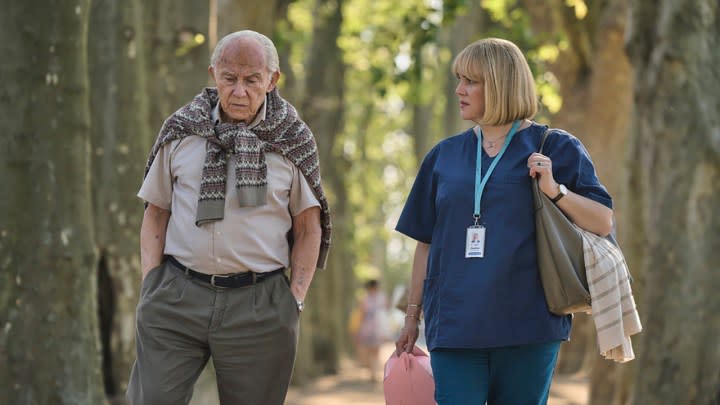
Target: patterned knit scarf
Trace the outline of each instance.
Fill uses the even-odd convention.
[[[227,164],[227,155],[232,154],[237,155],[237,184],[238,196],[241,206],[258,206],[266,204],[267,172],[265,152],[279,153],[292,162],[303,174],[312,188],[321,205],[322,238],[318,266],[324,268],[330,244],[331,226],[329,207],[321,183],[318,152],[314,137],[309,128],[299,117],[294,107],[280,96],[276,88],[267,94],[266,119],[251,130],[243,123],[221,123],[215,125],[212,118],[212,110],[218,102],[217,88],[205,88],[193,101],[178,110],[166,120],[150,153],[145,171],[145,176],[160,148],[169,142],[189,136],[199,136],[207,139],[206,155],[202,176],[196,221],[197,226],[213,221],[221,220],[224,216]]]

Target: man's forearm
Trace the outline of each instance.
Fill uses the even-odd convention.
[[[295,297],[300,300],[304,300],[305,298],[316,269],[320,245],[320,232],[316,233],[307,233],[295,240],[291,255],[291,266],[292,270],[291,281],[291,289]]]
[[[143,276],[147,274],[151,269],[158,266],[162,261],[164,249],[167,227],[170,215],[170,211],[162,209],[156,206],[149,204],[144,213],[140,234],[141,266]]]
[[[304,300],[317,267],[317,261],[319,254],[321,239],[321,230],[319,218],[319,209],[316,206],[305,211],[293,219],[293,226],[294,242],[291,254],[291,289],[295,297],[300,300]]]

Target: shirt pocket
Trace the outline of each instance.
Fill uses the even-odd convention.
[[[536,180],[525,174],[518,174],[516,172],[512,174],[504,174],[497,177],[493,183],[488,183],[486,191],[483,197],[483,211],[491,215],[504,227],[525,229],[529,227],[534,227],[534,221],[533,200],[531,182]]]
[[[526,174],[525,175],[507,174],[509,175],[502,176],[501,180],[505,183],[512,184],[530,185],[530,180],[533,180],[533,178]]]
[[[492,181],[488,183],[488,186],[501,191],[503,195],[508,195],[529,197],[531,194],[531,181],[535,180],[527,175],[508,174],[499,176]]]
[[[173,145],[172,151],[169,164],[169,169],[172,182],[173,191],[178,192],[189,198],[192,196],[194,200],[199,192],[203,172],[206,155],[206,145],[204,139],[196,137],[187,137],[180,140],[177,145]]]

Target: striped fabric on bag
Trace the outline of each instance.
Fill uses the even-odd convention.
[[[589,289],[591,297],[592,316],[596,330],[599,347],[602,356],[607,359],[622,363],[629,361],[635,358],[630,337],[640,332],[642,328],[630,285],[631,280],[626,262],[620,249],[609,240],[577,227],[581,232],[583,239],[584,258]]]

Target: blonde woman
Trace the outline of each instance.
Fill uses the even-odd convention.
[[[436,385],[435,396],[438,404],[538,405],[546,403],[560,344],[569,338],[572,317],[552,315],[547,309],[538,272],[531,179],[539,177],[540,189],[580,227],[600,235],[608,235],[612,226],[612,199],[598,179],[588,153],[578,139],[563,130],[551,130],[542,154],[537,153],[546,126],[533,122],[537,107],[534,79],[526,60],[517,46],[506,40],[490,38],[470,44],[454,59],[453,72],[458,80],[456,91],[462,118],[475,123],[474,127],[440,142],[425,157],[396,228],[400,232],[417,241],[405,325],[396,344],[397,352],[410,351],[418,336],[419,315],[422,310],[426,321],[425,333]]]

